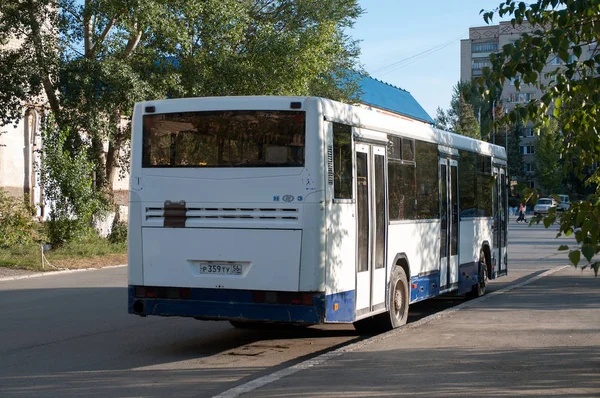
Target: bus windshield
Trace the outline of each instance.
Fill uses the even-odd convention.
[[[237,110],[235,111],[207,111],[143,115],[143,153],[142,168],[207,167],[304,167],[305,129],[305,111],[257,111]]]

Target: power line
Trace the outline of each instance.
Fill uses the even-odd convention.
[[[372,72],[373,74],[377,74],[380,76],[390,73],[396,70],[409,65],[415,62],[447,47],[451,45],[457,41],[465,37],[463,33],[455,38],[434,46],[421,52],[384,66],[377,69]]]

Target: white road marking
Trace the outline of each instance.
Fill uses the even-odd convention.
[[[542,278],[555,273],[571,266],[566,265],[554,268],[540,274],[517,284],[508,286],[502,289],[483,296],[477,299],[467,301],[458,305],[435,314],[433,314],[394,330],[354,343],[326,353],[292,366],[275,372],[248,382],[233,388],[213,397],[214,398],[234,398],[257,389],[261,387],[298,372],[326,362],[331,359],[341,355],[361,348],[416,328],[433,321],[447,316],[458,311],[472,306],[497,295],[503,294],[510,291],[534,282]]]

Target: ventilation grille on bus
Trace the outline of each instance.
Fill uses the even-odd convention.
[[[333,166],[334,168],[333,159],[333,147],[328,145],[327,150],[327,157],[328,167],[327,176],[329,186],[334,184],[334,175]]]
[[[268,220],[297,221],[299,218],[299,209],[295,208],[280,208],[276,207],[254,208],[206,207],[186,207],[182,215],[183,221],[183,225],[172,225],[167,214],[164,207],[147,207],[145,213],[147,222],[165,222],[165,226],[184,227],[186,222],[201,221],[212,221],[217,222],[227,220],[236,220],[240,221],[245,220],[249,221],[256,220]]]

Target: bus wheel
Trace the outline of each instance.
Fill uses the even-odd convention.
[[[478,283],[473,286],[471,292],[467,293],[466,296],[467,299],[472,299],[480,297],[485,295],[488,282],[488,271],[487,273],[488,266],[486,258],[483,249],[480,253],[479,267],[478,276]]]
[[[389,328],[396,328],[406,324],[408,316],[409,302],[409,290],[408,279],[404,270],[402,267],[397,266],[393,270],[390,277],[389,318]]]

